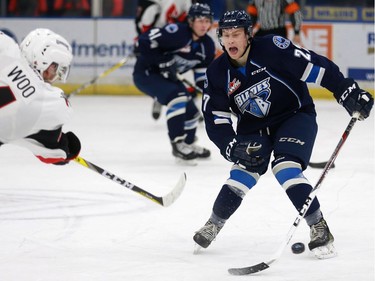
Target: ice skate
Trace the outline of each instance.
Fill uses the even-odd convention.
[[[310,227],[310,236],[311,240],[308,245],[309,248],[314,254],[318,259],[326,259],[334,257],[338,254],[337,253],[333,245],[334,239],[333,235],[331,234],[328,226],[325,220],[322,218],[319,222],[315,224]]]
[[[196,253],[201,249],[199,247],[207,248],[216,237],[222,228],[222,227],[219,226],[215,224],[210,220],[208,220],[204,226],[196,232],[194,236],[193,235],[193,240],[197,243],[198,247],[197,246],[194,252],[195,253]]]
[[[172,153],[176,158],[176,163],[184,165],[194,166],[198,164],[197,163],[195,159],[197,158],[197,154],[194,151],[192,146],[188,144],[187,145],[184,141],[180,140],[180,141],[170,143],[172,144]]]
[[[160,117],[161,112],[162,108],[162,106],[155,98],[152,106],[152,115],[153,119],[158,120]]]
[[[210,150],[207,149],[202,147],[195,144],[191,144],[191,146],[193,149],[193,150],[197,156],[197,158],[203,159],[211,157],[209,156],[211,155]]]

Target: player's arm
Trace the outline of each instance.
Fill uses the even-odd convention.
[[[339,68],[334,62],[323,56],[319,55],[314,52],[292,44],[282,51],[286,55],[282,56],[283,63],[280,63],[286,72],[307,83],[315,83],[331,91],[336,99],[346,110],[352,116],[354,112],[359,112],[361,120],[368,117],[373,106],[374,100],[370,93],[367,92],[360,88],[354,80],[350,78],[345,78]]]
[[[225,157],[225,152],[228,145],[236,135],[233,129],[232,124],[231,112],[229,104],[229,99],[224,90],[225,88],[218,84],[220,83],[218,78],[209,74],[210,69],[208,69],[207,78],[203,92],[202,103],[202,107],[207,133],[210,139],[220,150],[221,154]]]
[[[136,7],[138,8],[136,17],[137,29],[138,35],[139,35],[151,29],[155,24],[160,15],[161,11],[160,5],[156,3],[149,1],[144,1],[142,6]]]
[[[285,7],[284,9],[285,13],[289,15],[290,16],[290,20],[292,24],[294,31],[295,35],[299,35],[300,29],[301,29],[302,19],[302,13],[301,13],[299,5],[294,1],[287,1],[285,0]]]
[[[255,1],[254,0],[250,0],[247,6],[247,12],[250,16],[254,26],[255,25],[256,25],[258,17],[258,14],[257,9],[255,5]]]
[[[54,130],[42,130],[37,133],[17,141],[13,143],[22,146],[28,149],[41,161],[48,164],[52,164],[63,165],[76,158],[80,152],[81,146],[80,142],[78,138],[75,134],[71,132],[63,133],[61,128]]]

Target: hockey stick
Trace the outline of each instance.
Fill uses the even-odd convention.
[[[359,113],[354,113],[341,138],[339,142],[327,163],[322,173],[315,186],[304,203],[304,204],[293,224],[287,234],[286,238],[283,242],[270,260],[266,262],[262,262],[258,264],[246,267],[240,268],[232,268],[228,269],[228,272],[233,275],[246,275],[251,274],[262,271],[270,267],[270,265],[278,259],[291,240],[296,230],[316,196],[316,194],[322,183],[325,177],[332,166],[339,152],[346,140],[359,117]]]
[[[68,99],[84,90],[92,85],[97,82],[97,80],[104,77],[108,75],[125,64],[127,60],[127,57],[122,58],[120,61],[101,73],[97,76],[95,77],[91,80],[85,83],[78,88],[72,92],[67,96]]]
[[[201,93],[203,93],[203,91],[199,86],[195,85],[181,75],[182,74],[177,73],[177,79],[184,83],[188,86],[192,88]]]
[[[106,178],[111,180],[137,193],[158,204],[164,207],[167,207],[174,203],[176,199],[180,196],[184,188],[186,181],[186,175],[184,172],[181,176],[179,180],[175,186],[170,192],[165,195],[160,197],[153,194],[135,185],[128,181],[123,179],[112,173],[107,171],[100,167],[78,156],[74,161],[85,167],[101,175]]]
[[[328,161],[324,162],[311,162],[307,165],[310,166],[312,168],[323,169],[324,169],[324,168],[328,162]],[[332,168],[330,169],[335,168],[335,164],[333,163],[331,167]]]

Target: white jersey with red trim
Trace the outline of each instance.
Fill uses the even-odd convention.
[[[153,27],[162,27],[169,23],[184,22],[190,7],[192,4],[191,0],[154,0],[142,1],[142,0],[138,2],[138,8],[136,18],[136,22],[138,35],[143,32],[147,31]]]
[[[22,56],[18,46],[11,38],[0,32],[0,139],[0,143],[11,143],[26,146],[36,155],[43,153],[48,157],[51,152],[39,152],[43,145],[26,137],[37,133],[43,130],[52,131],[61,128],[70,118],[72,110],[62,90],[49,84],[44,82],[41,76],[33,70]],[[52,154],[58,154],[62,153],[66,157],[65,152],[59,149],[59,151],[55,150]]]

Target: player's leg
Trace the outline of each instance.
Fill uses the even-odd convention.
[[[209,219],[203,227],[197,231],[193,237],[194,241],[203,248],[207,248],[215,238],[226,222],[238,208],[242,202],[242,200],[250,189],[256,184],[260,176],[266,172],[270,158],[271,150],[271,142],[268,136],[256,134],[258,135],[242,136],[243,140],[253,140],[263,145],[259,153],[265,160],[264,164],[260,167],[254,168],[254,170],[247,170],[237,165],[233,165],[228,179],[222,187],[214,203],[211,215]]]
[[[272,163],[272,170],[277,180],[284,189],[295,208],[299,211],[312,190],[312,186],[306,178],[303,173],[309,162],[311,155],[317,131],[317,126],[314,114],[298,113],[296,115],[285,122],[279,127],[276,133],[274,152],[275,159]],[[334,239],[331,233],[320,209],[320,204],[317,198],[315,198],[305,216],[305,220],[310,227],[310,239],[309,248],[320,258],[327,258],[335,254],[333,243]],[[328,250],[325,254],[318,253],[322,250]]]
[[[186,135],[185,131],[186,111],[189,97],[183,84],[179,81],[175,82],[164,78],[161,75],[152,73],[145,75],[141,72],[134,74],[134,83],[141,91],[150,96],[157,99],[162,105],[166,105],[167,109],[166,114],[168,133],[172,147],[172,154],[176,157],[183,160],[193,160],[197,157],[192,147],[185,142]]]
[[[185,142],[191,146],[196,154],[198,158],[206,158],[210,157],[211,154],[209,150],[197,144],[196,132],[199,120],[200,114],[198,108],[197,108],[195,103],[191,97],[188,101],[186,109],[186,116],[185,127],[186,137]]]
[[[236,211],[242,202],[242,200],[250,189],[256,184],[260,176],[258,173],[253,173],[245,170],[237,165],[233,165],[228,179],[222,187],[214,203],[211,215],[209,219],[204,226],[197,231],[193,237],[193,239],[200,247],[206,248],[210,245],[231,215]]]

